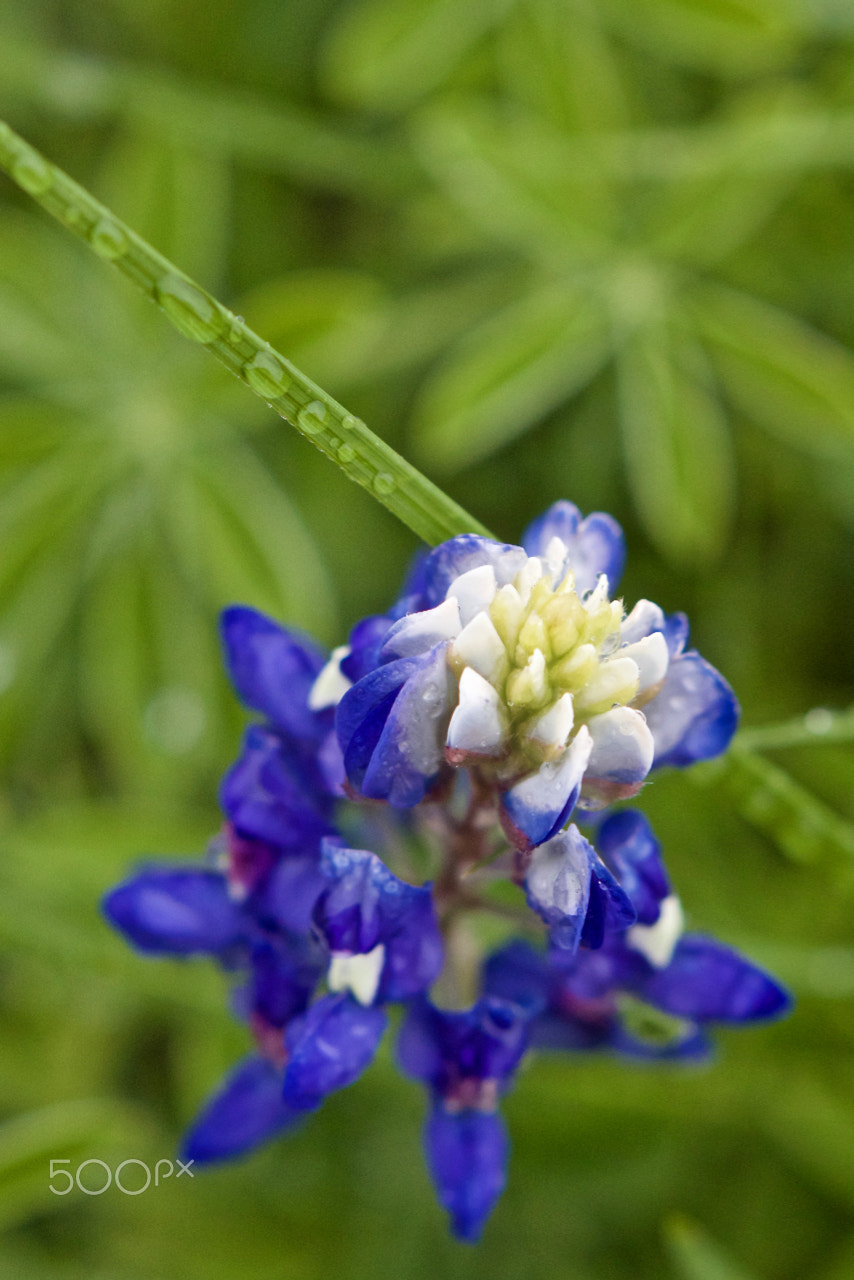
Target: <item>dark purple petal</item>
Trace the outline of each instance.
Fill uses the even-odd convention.
[[[527,1017],[524,1009],[503,999],[486,995],[468,1011],[456,1012],[437,1009],[425,1000],[413,1002],[401,1028],[397,1049],[399,1065],[405,1073],[426,1082],[445,1099],[469,1095],[465,1081],[495,1081],[502,1085],[508,1082],[527,1046]]]
[[[254,725],[245,735],[240,757],[223,778],[220,789],[220,804],[240,834],[276,845],[283,851],[304,852],[317,848],[320,838],[333,830],[313,802],[314,797],[297,764],[289,758],[278,735]]]
[[[635,988],[643,999],[671,1014],[697,1021],[740,1022],[756,1021],[783,1016],[791,1007],[791,997],[769,974],[735,951],[710,938],[691,934],[682,936],[666,969],[651,971],[646,979]]]
[[[304,1114],[287,1106],[282,1100],[282,1073],[263,1057],[248,1057],[230,1074],[216,1094],[207,1102],[183,1140],[181,1157],[185,1162],[191,1160],[199,1164],[237,1157],[250,1151],[297,1123]]]
[[[453,1233],[462,1240],[473,1243],[479,1239],[485,1224],[505,1186],[509,1145],[503,1122],[498,1115],[472,1110],[450,1113],[440,1103],[433,1108],[426,1125],[424,1138],[428,1164],[439,1201],[451,1217]]]
[[[314,741],[325,731],[328,719],[310,711],[307,704],[310,690],[326,659],[323,651],[310,640],[287,630],[260,612],[244,606],[233,606],[222,611],[220,626],[228,670],[238,695],[247,706],[263,714],[276,726],[299,739]]]
[[[408,998],[427,988],[437,977],[442,965],[442,942],[433,904],[430,885],[412,886],[398,879],[377,856],[366,851],[350,849],[330,840],[324,842],[322,864],[328,887],[317,903],[314,920],[334,953],[366,954],[382,943],[385,949],[385,957],[375,999],[380,1002]]]
[[[107,917],[139,950],[154,954],[190,955],[196,953],[217,954],[236,944],[244,935],[244,922],[240,907],[229,897],[226,879],[218,872],[196,869],[154,869],[143,872],[113,889],[104,899],[103,908]]]
[[[280,939],[257,941],[251,949],[251,974],[249,986],[250,1012],[258,1015],[270,1026],[283,1027],[293,1018],[305,1011],[325,965],[325,956],[320,956],[307,945]]]
[[[521,543],[529,555],[544,556],[552,537],[559,537],[568,548],[567,568],[573,568],[576,589],[580,595],[594,587],[600,574],[607,574],[610,591],[613,593],[622,575],[625,559],[625,544],[621,527],[609,514],[596,512],[581,521],[579,509],[570,502],[562,500],[555,503],[526,529]]]
[[[661,855],[661,849],[644,814],[634,810],[623,810],[608,817],[600,826],[596,838],[596,845],[601,857],[614,873],[637,911],[637,921],[645,926],[656,922],[660,913],[660,902],[671,893],[670,883]]]
[[[667,765],[682,767],[716,756],[726,750],[736,729],[740,710],[735,694],[723,677],[695,651],[689,651],[671,662],[666,679],[660,691],[644,708],[646,719],[655,741],[656,750],[653,768]]]
[[[303,1110],[317,1109],[328,1094],[354,1082],[372,1061],[387,1024],[386,1014],[378,1007],[364,1007],[349,996],[338,994],[324,997],[310,1008],[307,1014],[291,1023],[286,1034],[289,1059],[284,1082],[284,1098],[287,1105]]]

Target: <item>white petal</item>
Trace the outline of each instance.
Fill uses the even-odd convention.
[[[526,877],[526,886],[529,896],[552,911],[570,917],[577,917],[585,903],[585,898],[589,891],[590,863],[586,852],[587,844],[573,823],[568,830],[550,839],[533,850]]]
[[[639,674],[637,666],[633,660],[622,656],[623,650],[618,655],[601,663],[591,678],[576,695],[576,709],[594,708],[601,704],[628,701],[635,695],[638,686]]]
[[[564,575],[564,567],[568,551],[566,543],[556,535],[551,538],[546,549],[544,559],[546,567],[551,577],[552,583],[556,584]]]
[[[629,946],[643,955],[655,968],[665,968],[669,965],[676,945],[683,931],[684,917],[679,898],[675,894],[671,894],[660,902],[660,916],[654,924],[648,926],[637,924],[629,928],[626,934],[626,940]]]
[[[571,693],[565,693],[545,712],[534,722],[527,732],[527,736],[547,749],[561,748],[566,742],[574,724],[574,713]]]
[[[472,668],[465,668],[460,679],[459,702],[450,721],[447,738],[448,751],[490,756],[501,754],[506,732],[506,719],[502,703],[494,687]]]
[[[653,736],[642,713],[630,707],[617,707],[592,718],[588,722],[593,744],[587,769],[588,777],[633,785],[642,781],[652,766],[655,748]]]
[[[609,600],[609,585],[607,576],[604,574],[599,574],[594,590],[582,601],[588,612],[592,614],[596,613],[601,606]]]
[[[385,946],[380,943],[372,951],[365,953],[333,952],[327,978],[328,987],[331,992],[350,991],[362,1005],[368,1006],[372,1004],[376,994],[385,960]]]
[[[320,671],[310,691],[307,704],[310,710],[317,711],[332,706],[336,706],[353,683],[340,671],[340,661],[349,655],[351,647],[344,645],[334,649],[327,664]]]
[[[383,645],[382,654],[383,658],[418,656],[443,640],[452,639],[459,634],[461,626],[458,603],[456,599],[452,597],[432,609],[410,614],[398,620],[391,628]]]
[[[505,647],[488,613],[480,612],[464,627],[451,646],[450,655],[452,659],[456,658],[459,665],[472,668],[486,679],[496,683],[503,678],[507,668],[507,660]]]
[[[492,565],[486,564],[470,570],[462,574],[453,581],[446,592],[446,598],[454,597],[459,603],[461,624],[464,626],[479,612],[490,604],[497,590],[496,576]]]
[[[524,604],[528,602],[533,585],[543,576],[543,566],[539,557],[529,557],[521,570],[517,573],[514,584]]]
[[[631,644],[625,645],[618,650],[618,657],[632,659],[638,667],[640,680],[637,692],[641,693],[662,681],[666,675],[669,664],[669,652],[664,635],[660,632],[654,632]]]
[[[630,644],[662,628],[665,623],[665,615],[659,606],[648,600],[642,598],[624,619],[621,628],[621,635],[623,643]]]

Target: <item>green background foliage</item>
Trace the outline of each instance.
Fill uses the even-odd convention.
[[[216,829],[215,782],[235,753],[242,718],[220,670],[214,620],[223,604],[243,600],[336,644],[355,619],[390,599],[416,540],[96,259],[3,181],[0,192],[0,954],[0,1273],[26,1280],[252,1280],[256,1277],[571,1277],[576,1280],[848,1280],[854,1272],[852,1137],[854,1130],[854,820],[851,638],[854,618],[854,10],[842,0],[7,0],[0,10],[0,110],[11,123],[505,539],[558,496],[618,515],[631,545],[624,593],[690,612],[696,644],[737,686],[747,726],[728,760],[658,779],[644,794],[691,920],[772,966],[796,991],[797,1013],[784,1025],[722,1035],[715,1065],[687,1071],[543,1057],[531,1062],[506,1105],[514,1143],[509,1187],[477,1251],[450,1241],[416,1149],[424,1101],[384,1052],[371,1072],[295,1134],[242,1163],[131,1196],[49,1193],[50,1159],[168,1159],[183,1127],[248,1038],[226,1012],[226,980],[206,964],[155,962],[130,954],[99,918],[99,897],[140,856],[192,857]]]

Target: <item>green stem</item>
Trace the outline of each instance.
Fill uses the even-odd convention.
[[[819,743],[845,743],[854,741],[854,709],[842,711],[833,711],[823,708],[814,708],[804,715],[781,724],[741,729],[733,745],[752,751],[774,750],[799,747]]]
[[[229,369],[345,472],[427,543],[434,545],[459,533],[474,532],[490,536],[487,530],[355,417],[236,317],[70,178],[0,121],[0,167],[51,215],[86,242],[100,258],[111,262],[165,312],[169,320],[183,335],[204,345]]]

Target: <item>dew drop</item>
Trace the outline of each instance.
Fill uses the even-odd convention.
[[[396,487],[396,482],[393,476],[386,472],[380,472],[374,477],[373,484],[373,488],[378,494],[386,496],[392,493]]]
[[[287,389],[291,380],[279,361],[270,352],[260,351],[243,367],[243,376],[254,390],[267,399],[277,398]]]
[[[183,277],[170,273],[159,281],[156,288],[156,298],[177,329],[188,338],[203,343],[210,343],[223,332],[226,324],[225,316],[215,301]]]
[[[355,450],[351,445],[344,443],[337,450],[337,458],[343,463],[347,463],[352,462],[356,455]]]
[[[316,400],[311,402],[298,413],[298,424],[307,435],[315,435],[320,431],[326,419],[327,410],[325,405],[322,401]]]
[[[90,242],[95,252],[104,259],[115,260],[124,254],[128,248],[128,240],[121,228],[110,219],[105,217],[97,221],[90,234]]]
[[[364,422],[353,415],[347,412],[342,418],[340,424],[343,429],[348,430],[352,430],[358,428],[362,428],[365,426]]]
[[[16,182],[31,195],[36,196],[46,192],[52,184],[52,175],[50,167],[45,160],[29,147],[20,146],[11,167],[11,173]]]

